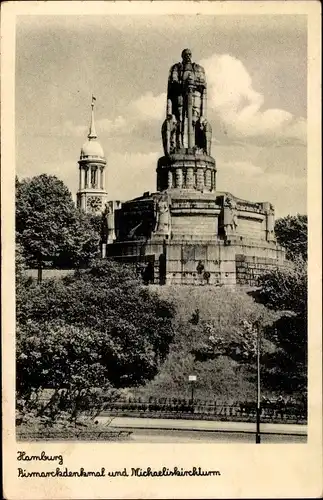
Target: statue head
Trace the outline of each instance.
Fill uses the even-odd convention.
[[[108,215],[112,212],[111,211],[109,203],[105,203],[104,209],[103,213],[105,214],[103,215]]]
[[[160,214],[162,214],[168,211],[168,205],[166,201],[167,200],[162,199],[160,201],[159,199],[158,206],[158,210]]]
[[[231,198],[227,196],[224,201],[224,207],[232,209],[235,209],[236,208],[236,204],[235,200],[234,200]]]
[[[183,63],[190,63],[192,59],[192,55],[191,50],[186,48],[186,49],[183,50],[181,55],[182,57]]]
[[[201,129],[201,130],[205,130],[207,125],[207,121],[205,117],[201,116],[203,117],[200,117],[199,121],[199,125]]]

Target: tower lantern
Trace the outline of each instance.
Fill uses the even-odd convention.
[[[89,131],[87,138],[81,149],[80,158],[78,162],[79,166],[79,188],[77,192],[77,206],[87,213],[97,214],[102,212],[107,198],[107,194],[105,186],[105,175],[106,161],[102,147],[98,140],[95,128],[94,113],[94,107],[96,99],[92,94],[91,109],[91,115]]]

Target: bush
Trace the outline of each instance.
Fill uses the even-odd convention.
[[[72,420],[87,407],[101,408],[92,389],[99,386],[103,391],[138,385],[153,377],[167,354],[173,335],[172,319],[173,311],[170,304],[142,286],[127,267],[107,262],[93,264],[91,268],[60,279],[47,280],[39,285],[29,280],[17,279],[17,397],[24,401],[22,408],[33,408],[40,404],[40,396],[44,388],[51,388],[57,396],[63,388],[68,392],[69,407],[68,411]],[[46,407],[47,414],[58,415],[60,409],[53,399]]]

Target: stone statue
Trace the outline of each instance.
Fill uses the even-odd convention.
[[[102,240],[108,243],[110,243],[115,240],[116,236],[115,235],[115,230],[114,213],[110,205],[110,203],[105,203],[104,212],[103,210],[102,217],[102,222],[101,226],[102,236]]]
[[[104,209],[102,213],[101,224],[101,237],[103,242],[106,243],[108,238],[108,232],[109,228],[108,226],[109,220],[108,222],[108,217],[111,211],[108,203],[105,203]]]
[[[202,152],[204,152],[209,155],[211,154],[211,144],[212,130],[211,126],[207,120],[203,116],[195,123],[195,144],[196,148]]]
[[[224,207],[223,222],[225,234],[226,238],[234,234],[236,230],[238,224],[237,219],[237,215],[236,211],[237,207],[235,200],[229,197],[226,197],[224,201]]]
[[[182,50],[182,61],[175,64],[171,67],[168,80],[167,103],[167,119],[174,116],[176,120],[177,134],[177,141],[176,145],[177,149],[186,148],[192,149],[196,147],[195,127],[198,121],[203,117],[205,124],[206,120],[206,81],[204,68],[196,63],[192,62],[192,55],[189,49]],[[203,148],[197,146],[206,153],[207,147],[206,142]],[[208,133],[211,133],[209,128]]]
[[[162,136],[164,152],[165,155],[169,154],[175,151],[176,147],[178,147],[179,142],[179,138],[177,122],[175,115],[168,115],[162,126]]]
[[[157,233],[167,235],[165,234],[169,234],[170,224],[169,207],[166,199],[162,198],[158,201],[157,206],[156,231]]]
[[[267,241],[274,241],[275,239],[274,224],[275,226],[275,215],[274,208],[272,204],[269,204],[266,216],[267,217],[266,221]]]

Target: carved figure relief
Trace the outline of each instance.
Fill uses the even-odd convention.
[[[207,120],[202,116],[197,122],[195,126],[195,143],[197,151],[200,152],[205,153],[209,155],[211,154],[211,142],[212,130],[211,126]]]
[[[237,224],[238,226],[237,209],[236,211],[237,206],[235,201],[232,198],[226,197],[224,203],[224,223],[223,221],[224,226],[225,236],[227,237],[232,235],[236,232]]]
[[[110,208],[108,203],[105,203],[103,213],[102,211],[101,230],[101,237],[103,242],[106,242],[108,237],[109,223],[108,216],[110,213]]]
[[[162,126],[162,136],[164,152],[165,155],[173,153],[179,145],[179,136],[177,122],[175,115],[168,115]]]
[[[269,209],[267,212],[267,237],[267,241],[274,241],[275,239],[274,227],[275,221],[274,208],[270,203]]]
[[[111,203],[105,203],[103,212],[102,213],[102,226],[101,224],[102,231],[102,235],[107,242],[112,242],[115,238],[115,227],[114,216],[115,218],[114,212],[110,204]]]
[[[163,198],[162,198],[158,201],[157,205],[156,224],[156,232],[160,234],[169,234],[170,226],[170,219],[169,208],[167,200]]]

